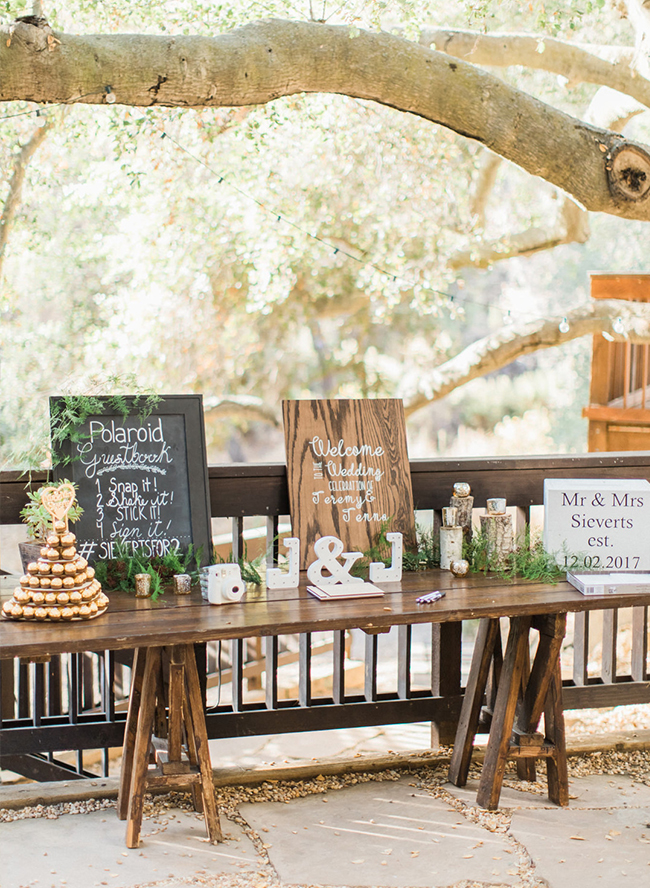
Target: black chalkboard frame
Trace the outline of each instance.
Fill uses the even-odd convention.
[[[182,415],[184,421],[191,541],[196,551],[200,550],[200,562],[204,565],[212,561],[211,507],[202,394],[190,395],[162,395],[147,417],[147,421],[158,417]],[[53,474],[56,481],[75,475],[74,468],[75,458],[71,439],[67,438],[54,450],[54,465]],[[111,403],[112,399],[103,395],[92,399],[101,402],[102,408],[88,416],[75,430],[83,435],[88,428],[87,438],[91,419],[115,417],[121,421],[124,415]],[[127,405],[130,415],[138,415],[146,398],[135,396],[125,396],[120,398]],[[62,396],[51,396],[50,401],[50,417],[55,416],[59,413],[64,400]]]

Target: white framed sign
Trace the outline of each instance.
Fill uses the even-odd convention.
[[[650,482],[644,479],[545,479],[544,484],[544,549],[556,557],[557,564],[568,570],[584,569],[601,570],[650,570]]]

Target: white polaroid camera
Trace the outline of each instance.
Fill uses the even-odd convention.
[[[242,579],[240,567],[237,563],[223,563],[207,566],[201,570],[200,578],[202,597],[212,604],[217,605],[240,601],[247,589]]]

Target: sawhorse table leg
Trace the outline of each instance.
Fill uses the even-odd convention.
[[[534,773],[534,763],[537,758],[546,758],[547,764],[549,798],[558,805],[568,805],[568,778],[561,692],[560,650],[566,627],[566,614],[548,616],[512,618],[505,655],[499,677],[488,742],[476,802],[483,807],[494,810],[498,805],[507,759],[514,756],[521,765],[517,772],[525,778]],[[500,622],[496,619],[484,619],[480,623],[449,771],[449,781],[461,787],[466,783],[487,682],[497,645]],[[529,634],[531,627],[539,630],[540,638],[532,667],[529,656]],[[545,737],[536,731],[543,711],[545,715]]]
[[[131,848],[138,847],[143,813],[144,795],[148,788],[157,787],[172,789],[191,786],[195,808],[203,812],[210,842],[223,841],[215,797],[202,699],[193,645],[174,645],[166,649],[169,653],[169,700],[163,700],[163,647],[153,647],[137,650],[134,665],[131,697],[128,711],[120,788],[118,799],[118,817],[127,820],[126,845]],[[167,705],[167,750],[156,750],[154,769],[150,767],[156,707],[163,708]],[[187,755],[183,748],[183,739],[187,742]]]
[[[460,716],[449,769],[449,781],[458,786],[464,786],[467,781],[475,736],[477,732],[484,695],[500,628],[499,619],[484,619],[480,621],[474,647],[474,651]]]

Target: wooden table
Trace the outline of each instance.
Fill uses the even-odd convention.
[[[550,797],[559,804],[568,803],[559,659],[567,612],[650,604],[650,594],[620,594],[586,598],[564,582],[553,585],[525,581],[507,582],[478,574],[456,580],[446,571],[405,574],[401,584],[386,584],[384,598],[322,602],[307,594],[304,579],[299,589],[249,592],[242,603],[213,607],[202,601],[197,590],[185,598],[167,594],[156,602],[113,592],[108,612],[94,621],[62,624],[0,622],[0,656],[39,659],[59,653],[136,648],[137,652],[125,739],[125,752],[118,814],[128,820],[127,844],[138,846],[144,789],[149,785],[177,786],[192,783],[196,807],[203,806],[209,837],[218,842],[220,834],[212,784],[204,715],[191,644],[215,640],[355,628],[371,633],[387,632],[394,625],[481,619],[450,769],[450,779],[459,786],[466,782],[473,742],[486,696],[492,723],[478,797],[478,803],[491,809],[497,805],[507,757],[516,755],[521,776],[530,776],[537,757],[548,760]],[[153,724],[163,716],[168,749],[157,752],[158,772],[150,773],[149,762]],[[434,589],[446,590],[446,597],[432,605],[417,605],[416,597]],[[529,630],[540,631],[540,642],[532,669],[528,666]],[[500,645],[500,617],[510,617],[510,632],[503,657]],[[545,737],[536,731],[543,710],[545,714]],[[181,755],[183,732],[187,743],[187,754]]]

